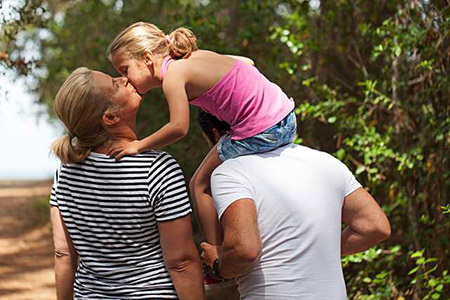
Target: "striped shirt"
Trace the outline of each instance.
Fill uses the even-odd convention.
[[[82,163],[62,165],[57,172],[51,194],[50,204],[58,207],[79,257],[79,264],[74,283],[75,299],[177,299],[176,292],[168,272],[164,264],[157,223],[171,220],[188,215],[192,212],[188,198],[183,174],[176,160],[164,152],[150,151],[139,155],[123,157],[119,162],[100,153],[91,153]]]

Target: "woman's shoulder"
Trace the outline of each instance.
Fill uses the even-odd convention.
[[[166,165],[177,164],[178,166],[177,160],[170,154],[164,151],[158,150],[150,150],[148,151],[143,152],[139,155],[150,157],[154,158],[153,159],[153,164],[156,165]]]

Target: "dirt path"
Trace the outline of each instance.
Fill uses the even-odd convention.
[[[43,299],[48,300],[55,299],[53,260],[53,250],[50,224],[48,222],[48,209],[45,198],[50,190],[50,182],[4,182],[0,183],[0,299],[29,300]]]

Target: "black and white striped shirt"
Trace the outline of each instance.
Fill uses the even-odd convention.
[[[76,275],[74,287],[75,299],[178,299],[168,272],[164,264],[157,223],[185,216],[192,212],[188,198],[183,174],[176,160],[164,152],[150,151],[139,155],[123,157],[119,162],[103,154],[91,153],[87,159],[80,163],[61,166],[55,177],[55,182],[51,193],[50,204],[58,207],[79,257],[79,265]]]

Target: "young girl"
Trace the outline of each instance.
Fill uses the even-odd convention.
[[[196,206],[201,229],[207,242],[214,245],[221,245],[221,229],[210,193],[210,177],[214,169],[225,160],[248,154],[266,152],[292,142],[296,132],[296,123],[293,103],[277,85],[271,82],[256,69],[250,59],[242,57],[221,55],[211,51],[197,49],[195,36],[189,29],[179,28],[167,36],[153,24],[139,22],[128,27],[117,36],[108,48],[108,56],[117,71],[127,78],[141,95],[156,87],[162,87],[170,112],[170,122],[148,137],[110,149],[109,154],[119,159],[123,156],[135,154],[145,150],[163,147],[180,139],[187,134],[189,126],[189,104],[195,105],[231,125],[231,133],[223,136],[203,161],[190,182],[191,193]]]

